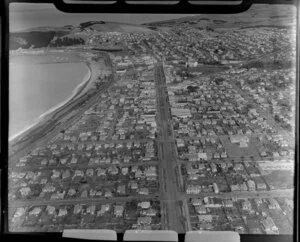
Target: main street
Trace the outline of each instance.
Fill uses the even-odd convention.
[[[167,223],[166,229],[173,230],[179,233],[184,233],[186,230],[186,226],[184,218],[187,216],[183,214],[181,195],[178,189],[178,177],[176,173],[176,164],[175,141],[172,132],[172,128],[169,105],[167,99],[166,83],[162,63],[155,64],[155,79],[157,98],[158,113],[157,118],[159,130],[158,139],[158,154],[161,164],[160,175],[161,179],[160,190],[160,198],[164,211],[168,214],[163,214],[163,222]]]

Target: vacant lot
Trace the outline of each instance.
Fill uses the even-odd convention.
[[[231,143],[229,139],[229,137],[221,137],[220,139],[222,143],[223,147],[224,146],[228,156],[233,158],[240,157],[245,157],[258,156],[258,153],[255,144],[256,141],[255,138],[250,138],[250,140],[248,144],[248,147],[244,148],[242,148],[238,145],[240,144]]]

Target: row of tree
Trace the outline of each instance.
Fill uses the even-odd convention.
[[[51,47],[53,47],[68,46],[84,44],[86,42],[81,38],[76,38],[65,37],[61,38],[58,38],[52,41],[51,42],[49,45]]]

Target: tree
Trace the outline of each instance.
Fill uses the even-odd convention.
[[[206,26],[206,30],[209,31],[213,32],[214,30],[214,29],[208,26]]]
[[[137,200],[136,199],[132,199],[129,203],[130,208],[134,210],[138,209],[137,208]]]
[[[225,78],[218,77],[220,78],[217,78],[214,80],[217,85],[219,85],[223,83],[224,79]]]
[[[187,89],[189,92],[196,92],[198,88],[199,90],[199,87],[197,86],[188,86]]]
[[[49,46],[51,47],[68,46],[76,45],[80,44],[84,44],[86,42],[81,38],[74,38],[66,37],[66,36],[62,38],[58,38],[51,42]]]

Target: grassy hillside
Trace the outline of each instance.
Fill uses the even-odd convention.
[[[20,47],[24,49],[30,48],[32,46],[35,48],[39,48],[48,46],[48,45],[55,35],[54,31],[43,32],[33,31],[31,32],[11,33],[10,36],[10,49],[13,50],[20,48]]]
[[[103,32],[147,32],[152,31],[149,29],[145,26],[136,25],[119,23],[113,22],[106,22],[100,21],[102,22],[97,21],[92,24],[88,25],[87,29],[88,28],[96,31]]]
[[[95,21],[89,21],[80,24],[77,26],[68,25],[61,27],[42,27],[32,28],[25,31],[12,33],[10,35],[10,49],[13,50],[20,48],[26,49],[31,47],[38,48],[50,46],[54,47],[59,46],[67,46],[79,44],[84,44],[93,32],[119,32],[123,33],[136,32],[148,32],[152,30],[145,26],[126,24],[113,22]]]

